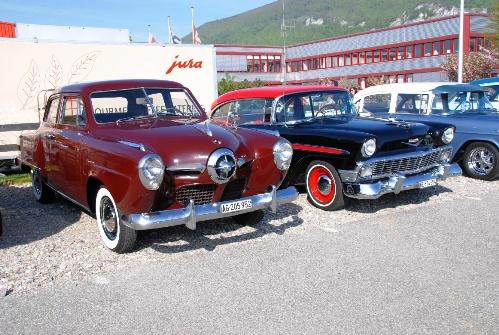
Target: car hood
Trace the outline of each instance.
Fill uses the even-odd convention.
[[[400,143],[416,138],[424,138],[427,134],[431,133],[431,128],[427,125],[415,122],[409,122],[390,120],[386,119],[354,117],[355,118],[319,118],[311,122],[301,123],[294,126],[312,134],[320,134],[324,136],[332,136],[343,139],[347,139],[361,143],[370,138],[376,138],[379,150],[384,151],[400,148]]]
[[[236,129],[232,130],[211,123],[199,122],[188,123],[164,120],[154,121],[142,121],[125,122],[113,127],[100,129],[98,135],[103,139],[121,143],[125,145],[137,148],[137,145],[143,145],[146,152],[156,153],[161,156],[166,166],[176,165],[181,166],[199,163],[205,165],[210,154],[218,148],[227,148],[233,151],[237,158],[243,156],[251,158],[253,153],[245,138],[246,136]]]

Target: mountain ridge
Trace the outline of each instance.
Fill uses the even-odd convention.
[[[375,2],[368,0],[351,0],[347,2],[340,0],[286,0],[285,5],[285,13],[287,30],[285,37],[281,35],[282,12],[282,2],[278,1],[229,17],[205,23],[198,28],[203,44],[222,44],[285,45],[294,44],[355,33],[363,32],[445,16],[459,14],[459,1],[453,0],[424,1],[408,0],[401,2],[397,0],[379,0]],[[485,13],[492,7],[494,0],[467,0],[467,11]],[[183,40],[185,44],[191,41],[191,35],[187,34]]]

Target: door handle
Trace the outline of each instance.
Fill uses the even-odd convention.
[[[53,134],[47,134],[45,137],[49,140],[54,140],[55,139],[55,135]]]

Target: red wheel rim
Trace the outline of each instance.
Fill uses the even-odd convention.
[[[325,167],[321,165],[317,165],[312,168],[308,173],[307,182],[309,192],[312,197],[318,204],[323,205],[328,205],[334,201],[336,193],[336,186],[335,181],[333,175],[330,170]]]

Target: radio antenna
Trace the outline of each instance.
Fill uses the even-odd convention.
[[[281,36],[283,40],[283,54],[281,63],[282,63],[281,67],[282,77],[282,85],[286,85],[287,80],[286,79],[287,68],[286,59],[287,49],[286,51],[287,45],[286,46],[287,42],[286,43],[287,36],[287,32],[288,28],[293,28],[296,26],[288,26],[286,25],[285,12],[285,2],[286,1],[282,0],[282,15],[281,32]]]

